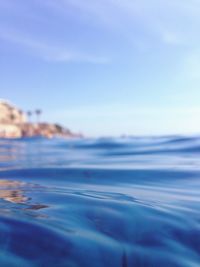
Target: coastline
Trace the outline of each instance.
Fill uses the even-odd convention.
[[[74,133],[70,130],[56,123],[39,122],[39,117],[43,111],[39,110],[24,112],[19,108],[15,106],[9,102],[5,100],[0,100],[0,138],[15,138],[32,137],[39,136],[49,138],[55,137],[76,138],[82,138],[83,136],[82,134]],[[35,123],[30,122],[30,115],[34,115],[35,112],[37,120]],[[28,115],[29,121],[27,118]]]
[[[70,131],[70,130],[63,127],[61,125],[48,123],[29,123],[15,124],[11,124],[1,123],[0,126],[0,138],[6,138],[10,139],[28,137],[32,137],[39,136],[49,138],[57,137],[74,138],[83,138],[83,134],[77,134]]]

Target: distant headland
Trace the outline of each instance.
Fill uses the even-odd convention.
[[[65,137],[72,138],[81,137],[83,135],[74,133],[62,126],[58,124],[40,122],[41,110],[38,109],[33,112],[30,111],[24,112],[19,108],[15,106],[8,101],[4,100],[0,100],[0,138],[16,138],[29,137],[40,136],[49,138],[54,137]],[[37,121],[34,123],[29,121],[33,114],[35,114]]]

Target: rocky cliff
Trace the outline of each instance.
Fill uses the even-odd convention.
[[[48,138],[56,136],[69,137],[81,137],[81,135],[73,133],[70,130],[63,127],[57,124],[43,123],[30,123],[27,121],[26,114],[20,109],[8,102],[3,100],[0,100],[0,138],[17,138],[26,137],[41,136],[48,137]]]

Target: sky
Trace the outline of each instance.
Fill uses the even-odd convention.
[[[83,133],[88,136],[100,136],[104,135],[115,136],[123,134],[131,135],[192,134],[200,133],[200,0],[64,0],[0,0],[0,98],[9,100],[25,111],[39,108],[43,110],[42,120],[60,123],[74,131]]]

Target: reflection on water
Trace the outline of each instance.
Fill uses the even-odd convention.
[[[0,141],[0,154],[3,159],[0,164],[0,266],[73,267],[198,267],[200,260],[200,153],[200,141],[199,137],[191,138],[175,137],[84,140],[69,141],[65,140],[28,139],[24,140]]]
[[[25,184],[23,183],[18,181],[0,180],[0,198],[11,202],[20,204],[21,203],[25,203],[28,201],[28,197],[27,197],[23,194],[23,190],[19,188]]]
[[[38,188],[40,187],[36,185],[28,184],[24,182],[9,180],[0,180],[0,199],[2,199],[9,202],[19,204],[26,204],[29,206],[25,209],[34,210],[38,210],[43,209],[48,207],[47,205],[43,204],[33,204],[33,199],[31,197],[27,197],[26,194],[31,189]],[[32,202],[29,201],[31,201],[32,199]]]

